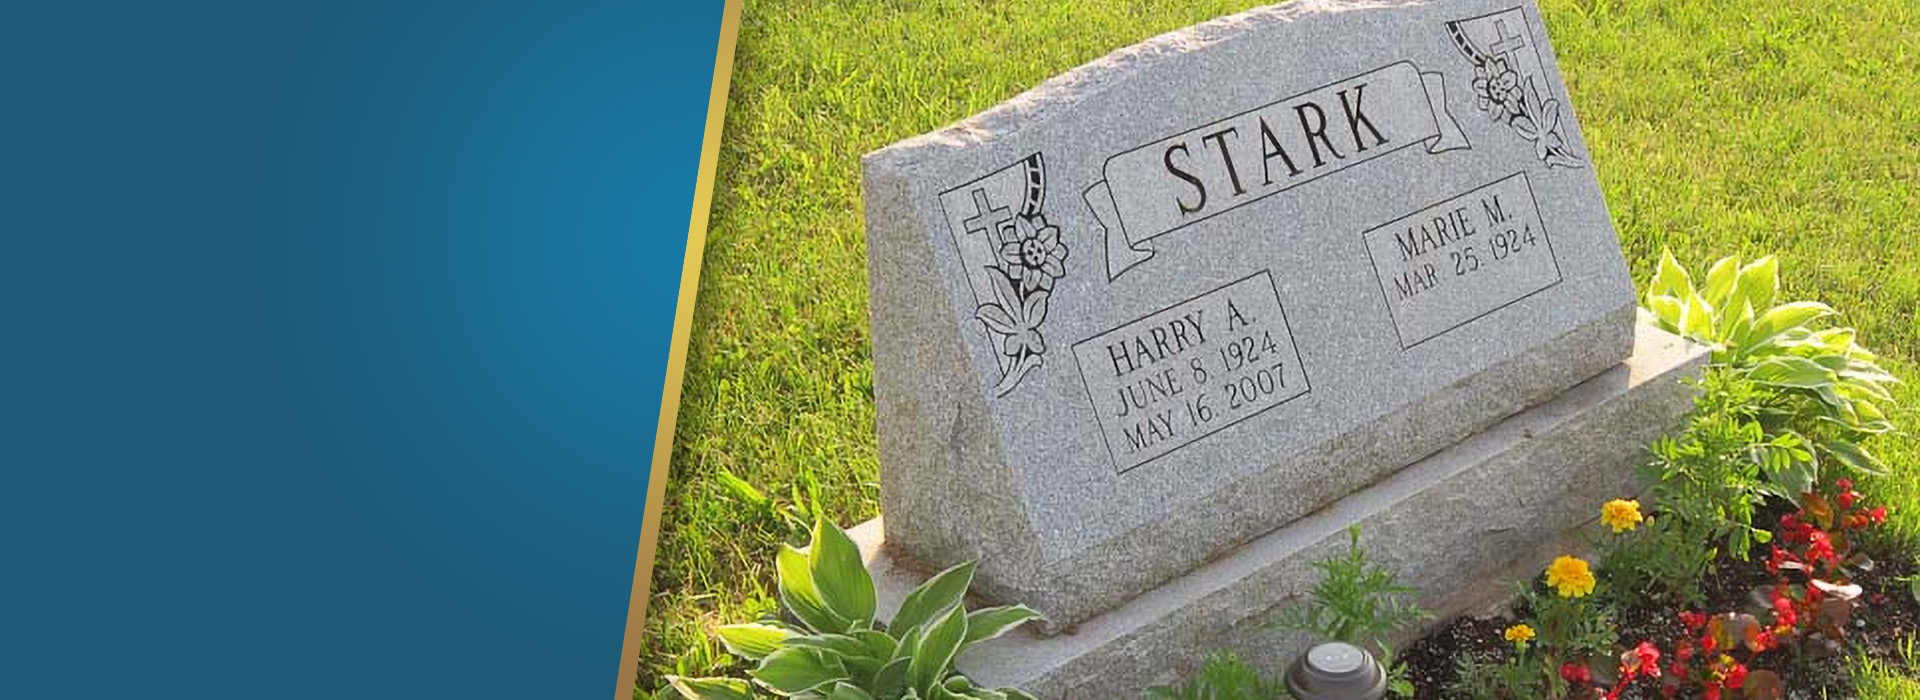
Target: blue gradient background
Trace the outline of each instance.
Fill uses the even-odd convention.
[[[12,697],[605,698],[614,687],[722,10],[721,2],[388,2],[72,2],[0,9],[0,378],[1,695]]]

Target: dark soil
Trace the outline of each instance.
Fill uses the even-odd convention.
[[[1864,588],[1863,604],[1855,612],[1849,630],[1848,651],[1834,658],[1782,649],[1757,656],[1748,667],[1772,669],[1785,680],[1789,698],[1853,698],[1850,656],[1863,655],[1913,673],[1920,670],[1908,666],[1900,649],[1920,631],[1920,605],[1907,581],[1899,580],[1917,573],[1914,557],[1867,542],[1860,549],[1875,562],[1871,571],[1860,572],[1854,581]],[[1512,649],[1501,634],[1513,619],[1460,617],[1453,620],[1411,645],[1399,655],[1418,690],[1415,700],[1439,700],[1455,697],[1450,688],[1457,677],[1456,662],[1466,654],[1496,660]],[[1749,562],[1724,557],[1704,585],[1708,603],[1704,612],[1753,611],[1756,607],[1750,591],[1773,582],[1763,566],[1767,550],[1758,547]],[[1623,645],[1650,639],[1666,650],[1684,634],[1675,604],[1647,602],[1614,610]],[[1646,690],[1638,694],[1631,690],[1622,697],[1656,699],[1659,693]]]

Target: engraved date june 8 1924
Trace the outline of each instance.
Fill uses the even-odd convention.
[[[1117,470],[1124,472],[1309,391],[1270,273],[1263,271],[1075,344],[1074,352]]]

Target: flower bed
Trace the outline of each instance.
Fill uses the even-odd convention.
[[[1853,329],[1819,327],[1834,311],[1816,302],[1776,303],[1778,268],[1770,257],[1745,265],[1730,257],[1714,264],[1700,285],[1669,255],[1665,255],[1643,302],[1663,326],[1714,349],[1698,405],[1681,434],[1652,445],[1646,498],[1654,512],[1642,512],[1640,501],[1623,498],[1600,505],[1591,545],[1596,565],[1571,554],[1559,557],[1523,591],[1510,619],[1459,619],[1416,643],[1398,657],[1417,697],[1531,700],[1535,698],[1684,698],[1768,700],[1852,691],[1850,654],[1901,669],[1913,662],[1920,607],[1913,552],[1872,538],[1889,509],[1861,492],[1854,476],[1887,468],[1862,446],[1870,436],[1889,431],[1890,377],[1855,340]]]
[[[1920,633],[1920,603],[1911,584],[1919,570],[1911,557],[1892,544],[1870,541],[1861,548],[1876,566],[1852,579],[1862,587],[1862,607],[1846,624],[1848,652],[1908,672],[1920,672],[1911,666],[1914,640]],[[1413,698],[1438,700],[1464,697],[1452,690],[1459,679],[1459,661],[1471,658],[1494,664],[1512,657],[1517,649],[1503,635],[1517,620],[1525,619],[1534,612],[1521,606],[1508,618],[1457,618],[1408,646],[1398,658],[1406,664],[1406,676],[1417,690]],[[1771,545],[1755,545],[1747,562],[1730,557],[1718,561],[1703,582],[1704,604],[1696,607],[1708,610],[1743,610],[1758,607],[1753,591],[1773,584],[1776,578],[1765,569]],[[1789,689],[1842,691],[1851,687],[1854,665],[1847,658],[1825,653],[1810,654],[1770,653],[1747,665],[1749,670],[1767,670],[1779,675]],[[1689,637],[1679,611],[1694,607],[1651,596],[1623,596],[1624,601],[1612,611],[1620,640],[1679,640]],[[1620,698],[1662,698],[1661,683],[1642,682],[1622,692]],[[1760,517],[1773,521],[1788,512],[1783,506],[1764,511]],[[1671,654],[1670,641],[1659,646]],[[1850,697],[1844,691],[1832,697]]]

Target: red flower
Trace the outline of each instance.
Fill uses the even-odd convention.
[[[1660,656],[1660,652],[1651,642],[1642,641],[1634,649],[1622,654],[1620,671],[1624,680],[1631,679],[1645,673],[1648,677],[1658,677],[1662,674],[1658,663]]]
[[[1583,685],[1591,682],[1591,671],[1586,665],[1574,662],[1567,662],[1560,667],[1559,672],[1562,678],[1574,685]]]
[[[1839,507],[1844,510],[1852,508],[1859,497],[1859,493],[1852,491],[1844,491],[1837,496]]]
[[[1788,630],[1797,624],[1797,615],[1791,600],[1784,596],[1777,596],[1771,601],[1773,608],[1776,626]]]
[[[1814,530],[1809,537],[1810,545],[1807,551],[1807,558],[1814,562],[1825,561],[1831,563],[1837,563],[1837,556],[1833,548],[1829,535],[1825,531]]]
[[[1877,524],[1885,522],[1887,517],[1887,508],[1884,506],[1876,506],[1868,512],[1868,516],[1873,523]]]
[[[1652,677],[1660,677],[1660,670],[1658,664],[1661,654],[1657,647],[1647,641],[1641,641],[1634,651],[1640,660],[1642,670]]]
[[[1765,565],[1766,570],[1771,574],[1777,576],[1782,565],[1789,563],[1797,563],[1795,557],[1789,552],[1776,545],[1772,546],[1772,553]]]
[[[1707,700],[1720,700],[1721,696],[1721,685],[1717,682],[1709,681],[1704,688],[1703,697]]]
[[[1707,623],[1707,617],[1704,613],[1685,611],[1679,612],[1679,618],[1685,628],[1690,632],[1696,631]]]
[[[1681,640],[1677,644],[1675,655],[1679,662],[1690,661],[1694,654],[1694,648],[1692,642],[1685,640]]]
[[[1836,481],[1836,487],[1842,491],[1850,491],[1853,487],[1853,483],[1850,478],[1842,477]]]
[[[1743,664],[1735,663],[1732,667],[1725,672],[1725,686],[1729,688],[1742,688],[1748,673],[1748,669]]]
[[[1814,528],[1800,520],[1797,513],[1790,513],[1781,517],[1780,522],[1780,538],[1790,544],[1805,542]]]

